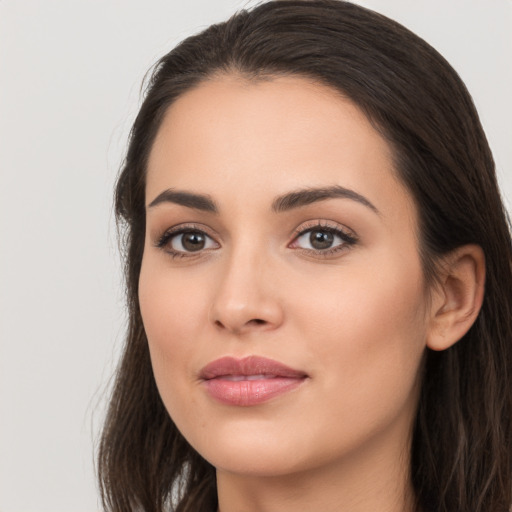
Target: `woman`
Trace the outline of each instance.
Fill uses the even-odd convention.
[[[128,336],[100,446],[98,468],[106,510],[253,511],[321,510],[326,511],[508,511],[511,505],[511,292],[512,288],[510,232],[496,182],[492,157],[469,94],[455,72],[435,50],[397,23],[358,6],[336,0],[288,0],[265,3],[184,41],[158,63],[132,131],[127,157],[116,190],[116,213],[125,229],[126,267],[130,320]]]

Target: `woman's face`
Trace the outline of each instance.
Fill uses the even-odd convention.
[[[417,215],[411,196],[395,176],[389,147],[356,106],[329,88],[294,76],[254,82],[228,75],[208,81],[183,95],[168,110],[149,157],[146,194],[147,230],[139,287],[140,304],[157,385],[169,415],[192,446],[220,471],[257,475],[281,475],[355,461],[359,464],[402,457],[407,447],[418,395],[418,376],[427,336],[429,318],[417,238]]]

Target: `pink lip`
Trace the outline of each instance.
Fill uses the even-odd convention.
[[[231,357],[223,357],[208,364],[200,371],[200,377],[209,394],[218,401],[229,405],[246,406],[257,405],[296,388],[305,381],[308,376],[302,371],[296,370],[271,359],[255,356],[250,356],[242,359],[238,359]]]

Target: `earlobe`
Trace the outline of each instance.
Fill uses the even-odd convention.
[[[480,246],[470,244],[457,248],[447,256],[442,265],[439,284],[433,293],[432,308],[429,329],[427,339],[427,345],[430,349],[438,351],[445,350],[454,344],[464,336],[477,318],[483,302],[485,283],[485,256]]]

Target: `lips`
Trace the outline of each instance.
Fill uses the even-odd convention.
[[[225,357],[214,361],[205,366],[200,373],[202,383],[211,397],[222,403],[237,406],[250,406],[259,404],[297,388],[309,377],[305,372],[291,368],[276,361],[258,356],[250,356],[242,359],[238,359],[231,357]]]

